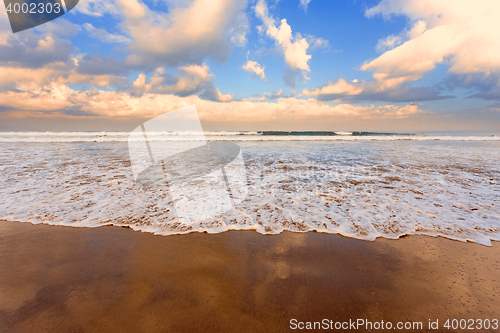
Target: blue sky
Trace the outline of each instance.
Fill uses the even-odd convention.
[[[494,0],[465,1],[399,0],[343,1],[319,0],[155,0],[82,0],[70,13],[41,26],[13,34],[3,7],[0,15],[0,130],[124,130],[135,127],[138,122],[186,105],[195,104],[207,129],[246,130],[272,129],[421,131],[426,130],[492,130],[500,128],[500,24],[496,18],[500,15],[500,4]]]

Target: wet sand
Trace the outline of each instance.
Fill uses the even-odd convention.
[[[186,235],[158,236],[118,227],[75,228],[0,221],[0,332],[290,332],[290,319],[306,322],[320,321],[324,319],[341,322],[360,319],[376,322],[391,322],[422,321],[423,331],[452,332],[442,327],[446,319],[500,319],[500,243],[494,242],[492,247],[423,236],[411,236],[396,240],[379,239],[373,243],[333,235],[285,232],[279,235],[266,236],[249,231],[238,231],[212,235],[195,233]],[[440,330],[426,330],[429,321],[439,320]]]

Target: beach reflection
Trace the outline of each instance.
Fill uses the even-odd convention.
[[[199,233],[170,236],[157,236],[116,227],[88,228],[72,228],[0,221],[0,268],[0,283],[0,323],[8,331],[31,332],[52,331],[107,332],[288,332],[291,318],[313,321],[328,318],[334,320],[347,320],[356,318],[394,320],[442,318],[468,311],[472,317],[500,310],[490,299],[498,291],[494,281],[498,272],[498,264],[493,260],[500,255],[498,246],[486,247],[475,244],[466,244],[440,238],[409,237],[394,241],[381,239],[374,242],[361,241],[327,234],[285,232],[278,235],[267,236],[249,231],[234,231],[212,235]],[[463,305],[453,301],[464,298]]]

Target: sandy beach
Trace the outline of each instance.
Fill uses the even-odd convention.
[[[422,331],[458,331],[442,327],[448,319],[500,319],[500,245],[495,241],[491,247],[425,236],[410,236],[396,240],[378,239],[372,242],[316,233],[299,233],[285,232],[279,235],[263,235],[249,231],[239,231],[217,234],[195,233],[185,235],[159,236],[118,227],[78,228],[0,221],[0,332],[280,332],[297,331],[299,323],[320,322],[326,319],[333,324],[359,320],[375,322],[423,322]],[[428,329],[429,321],[439,323],[438,329]],[[364,326],[357,331],[366,331]]]

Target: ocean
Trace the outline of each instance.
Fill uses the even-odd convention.
[[[105,225],[127,226],[134,229],[164,235],[198,232],[218,233],[230,230],[254,230],[263,234],[276,234],[285,231],[330,233],[366,240],[373,240],[379,237],[395,239],[405,235],[420,234],[491,245],[491,240],[500,241],[500,135],[488,133],[381,133],[359,132],[264,131],[260,132],[204,132],[207,142],[233,142],[240,147],[246,174],[246,196],[231,207],[213,217],[185,223],[175,215],[174,200],[166,187],[146,188],[136,181],[129,157],[128,132],[0,132],[0,170],[3,178],[0,184],[0,219],[6,220],[78,227],[95,227]],[[151,133],[150,142],[176,142],[190,139],[191,133],[159,133]],[[195,207],[203,212],[204,206]]]

